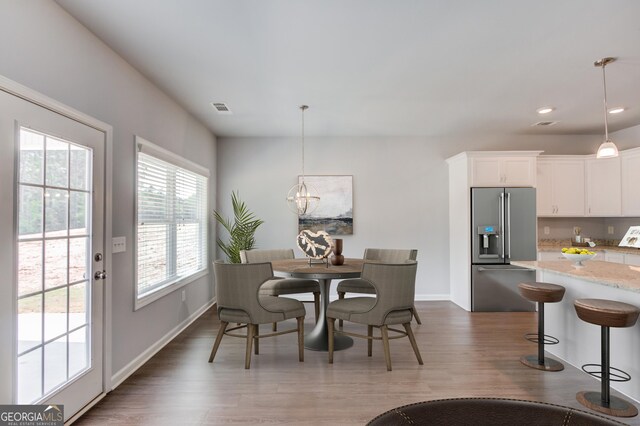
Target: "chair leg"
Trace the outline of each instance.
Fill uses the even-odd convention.
[[[229,323],[224,321],[221,321],[221,323],[220,328],[215,340],[213,348],[208,361],[209,363],[213,362],[215,356],[219,347],[222,337],[223,337],[227,327]]]
[[[247,324],[246,350],[245,359],[245,369],[249,369],[250,368],[252,348],[254,329],[254,325],[252,324]]]
[[[275,332],[277,331],[277,322],[273,322],[272,325],[272,331]],[[274,297],[278,297],[277,295]]]
[[[317,323],[319,319],[320,313],[320,292],[315,292],[313,293],[314,297],[315,319],[316,324]]]
[[[387,367],[387,371],[392,371],[391,362],[390,351],[389,344],[388,329],[386,325],[382,325],[380,329],[381,329],[382,339],[385,358]]]
[[[416,319],[417,324],[421,325],[422,324],[421,320],[419,316],[416,308],[414,304],[412,310],[412,311],[415,321]]]
[[[338,299],[341,300],[345,298],[345,292],[338,292]],[[338,326],[341,328],[343,328],[343,321],[341,318],[338,322]]]
[[[299,358],[299,362],[304,362],[304,316],[302,317],[297,317],[298,342]]]
[[[257,324],[253,327],[255,327],[254,334],[254,353],[255,355],[259,355],[259,325]]]
[[[420,354],[415,337],[411,328],[410,323],[405,323],[403,325],[406,331],[411,344],[417,359],[420,365],[423,365],[423,361]]]
[[[333,364],[334,344],[334,334],[335,322],[335,318],[329,318],[328,316],[327,320],[328,328],[328,358],[329,364]]]
[[[372,356],[372,352],[373,338],[372,340],[373,334],[373,327],[372,325],[368,325],[368,356],[370,357]]]

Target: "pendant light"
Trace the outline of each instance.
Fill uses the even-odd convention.
[[[605,140],[599,147],[597,153],[597,158],[612,158],[618,156],[618,150],[615,144],[609,139],[608,132],[608,127],[606,85],[605,69],[606,65],[616,60],[616,58],[611,57],[607,57],[594,62],[594,66],[598,67],[602,67],[604,95],[604,107],[605,129]]]
[[[302,133],[301,137],[302,151],[302,175],[300,181],[289,190],[287,197],[288,207],[295,213],[301,215],[311,213],[319,205],[320,198],[314,188],[305,182],[304,157],[304,113],[309,107],[306,105],[300,105],[300,109],[302,113]]]

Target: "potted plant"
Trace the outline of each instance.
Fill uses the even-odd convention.
[[[245,202],[241,201],[237,193],[234,190],[231,195],[232,205],[234,217],[233,222],[228,218],[224,218],[219,212],[214,210],[214,215],[217,221],[225,228],[229,235],[229,242],[224,242],[221,238],[217,237],[217,245],[227,256],[230,263],[241,263],[240,251],[253,249],[255,246],[255,233],[258,227],[265,222],[260,219],[256,218],[254,213],[249,210]]]

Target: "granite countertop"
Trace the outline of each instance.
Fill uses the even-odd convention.
[[[557,261],[512,261],[511,265],[544,271],[548,271],[571,277],[580,279],[608,286],[636,292],[640,292],[640,266],[627,265],[609,262],[591,260],[584,262],[584,267],[576,267],[573,262],[566,260],[561,260]]]
[[[596,246],[592,248],[588,247],[576,247],[579,248],[586,248],[591,251],[607,251],[640,255],[640,249],[631,247],[621,247],[617,246],[617,241],[613,240],[595,240]],[[563,247],[571,248],[572,247],[570,239],[559,239],[555,240],[551,239],[542,239],[538,241],[538,251],[549,252],[560,252]]]

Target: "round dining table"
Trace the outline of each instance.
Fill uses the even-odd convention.
[[[305,348],[318,351],[328,351],[328,326],[326,320],[326,312],[329,302],[329,292],[332,279],[347,279],[360,277],[364,263],[364,259],[354,259],[346,258],[344,264],[337,266],[324,263],[309,263],[309,259],[298,259],[276,260],[271,262],[273,270],[279,275],[291,278],[317,279],[320,285],[321,301],[321,307],[319,317],[313,330],[305,335],[304,342]],[[342,350],[353,346],[353,339],[347,336],[334,334],[334,350]]]

